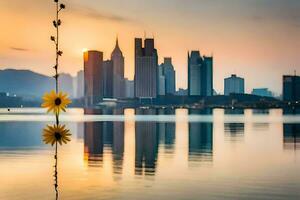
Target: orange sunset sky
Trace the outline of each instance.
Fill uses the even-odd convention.
[[[217,92],[223,93],[223,79],[233,73],[246,78],[246,91],[250,93],[253,87],[267,87],[278,94],[281,93],[282,74],[293,74],[296,69],[300,75],[300,1],[294,0],[155,0],[63,0],[67,8],[62,14],[61,46],[64,53],[62,60],[60,71],[75,75],[78,70],[83,69],[82,49],[90,49],[103,51],[105,59],[109,58],[115,44],[115,39],[118,34],[120,46],[125,57],[125,76],[133,80],[134,72],[134,37],[143,37],[145,32],[148,37],[154,37],[159,56],[159,62],[163,62],[163,57],[172,57],[177,74],[177,88],[187,86],[187,50],[200,50],[202,55],[214,55],[214,87]],[[52,25],[55,7],[52,0],[0,0],[0,21],[1,25],[0,38],[0,68],[28,69],[51,76],[55,55],[52,43],[49,38],[54,32]]]

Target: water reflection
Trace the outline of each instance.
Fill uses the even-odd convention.
[[[300,149],[300,124],[284,124],[283,127],[283,136],[284,148],[287,149]]]
[[[165,123],[167,122],[161,122],[157,124],[158,128],[159,140],[160,148],[162,148],[166,151],[164,153],[172,155],[174,152],[175,134],[175,123],[171,122]],[[158,112],[158,114],[163,115],[175,115],[175,110],[171,109],[159,109]]]
[[[118,174],[122,173],[123,160],[124,148],[124,122],[110,122],[104,121],[106,122],[84,122],[84,151],[85,157],[88,162],[89,166],[102,166],[103,158],[103,154],[106,152],[112,152],[113,163],[113,167],[114,173]],[[113,114],[117,115],[124,114],[122,110],[116,110],[112,111],[105,110],[107,111],[103,111],[103,114]]]
[[[292,124],[284,123],[283,126],[283,143],[284,149],[292,149],[297,150],[295,149],[300,149],[300,124]],[[300,109],[294,108],[287,108],[283,110],[283,114],[286,115],[295,115],[300,114]]]
[[[84,125],[84,152],[85,158],[90,166],[102,164],[103,158],[103,122],[85,122]]]
[[[211,123],[189,123],[189,161],[194,162],[208,162],[212,161],[213,149],[213,124]],[[198,109],[190,109],[188,114],[192,115],[197,114],[208,115],[212,114],[212,110],[210,109],[196,110]]]
[[[225,109],[224,112],[226,115],[240,115],[244,114],[244,110],[242,109]]]
[[[273,121],[274,117],[281,120],[282,110],[271,111],[266,118],[253,113],[257,111],[248,110],[236,121],[227,121],[226,117],[221,109],[214,110],[212,118],[213,122],[189,122],[186,115],[211,114],[211,110],[181,109],[174,111],[166,109],[153,110],[147,109],[125,110],[103,110],[99,114],[124,114],[126,121],[114,122],[70,122],[74,134],[71,143],[60,149],[61,160],[59,164],[61,189],[61,199],[121,199],[197,199],[200,195],[204,199],[250,199],[257,196],[266,199],[299,199],[299,154],[293,149],[299,149],[300,124],[292,124],[297,117],[289,116],[282,121]],[[0,177],[4,184],[0,187],[0,199],[42,199],[53,194],[52,188],[53,182],[52,155],[52,151],[42,149],[40,129],[44,127],[44,123],[28,122],[1,122],[0,127]],[[176,121],[142,122],[132,121],[134,114],[147,115],[154,114],[175,115]],[[28,151],[31,147],[38,151]],[[253,128],[263,130],[256,132]],[[294,151],[282,151],[286,149],[291,149]],[[242,139],[242,143],[235,142]],[[35,183],[39,183],[38,190]],[[269,122],[264,119],[271,118]]]
[[[21,148],[34,148],[44,146],[43,141],[42,143],[41,137],[40,130],[44,129],[45,123],[32,123],[20,122],[16,123],[12,122],[7,122],[5,123],[0,123],[0,128],[1,132],[0,137],[0,148],[10,149]]]
[[[226,139],[227,139],[234,142],[235,141],[242,141],[244,136],[244,131],[245,127],[244,123],[224,123],[224,130]]]
[[[138,175],[153,175],[155,174],[157,155],[158,157],[158,140],[157,123],[155,122],[136,122],[135,127],[135,174]],[[136,109],[135,114],[138,115],[152,115],[156,114],[156,110],[144,109]]]

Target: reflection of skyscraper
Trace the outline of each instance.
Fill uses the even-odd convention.
[[[174,122],[160,122],[158,123],[157,124],[158,128],[157,128],[159,136],[159,143],[162,144],[163,144],[164,149],[168,151],[165,153],[172,153],[174,149],[175,137],[175,127],[176,127]],[[171,115],[175,115],[175,110],[168,110],[162,109],[161,111],[160,109],[158,114],[163,115],[169,114]]]
[[[158,58],[157,51],[154,46],[154,39],[148,39],[150,38],[145,39],[144,44],[144,49],[143,47],[141,38],[136,38],[135,41],[135,96],[139,98],[155,98],[157,95],[157,78],[158,62]]]
[[[153,175],[155,172],[157,155],[158,153],[158,144],[157,123],[155,122],[136,122],[135,129],[135,144],[136,142],[135,149],[135,170],[136,174],[141,175],[145,172],[145,175]],[[155,110],[146,110],[136,109],[136,114],[142,115],[155,114]]]
[[[97,165],[100,160],[102,162],[104,153],[111,154],[113,161],[113,171],[118,174],[122,172],[123,159],[124,147],[124,122],[118,122],[107,121],[103,122],[85,122],[84,127],[84,143],[85,155],[89,162],[95,161]],[[103,109],[102,114],[122,114],[123,112],[122,110],[118,111],[114,111],[109,109],[104,111]]]
[[[98,162],[102,163],[103,157],[103,122],[85,122],[84,125],[84,150],[85,158],[88,160],[89,164],[98,164]]]
[[[112,148],[113,154],[113,165],[114,173],[122,173],[123,163],[124,145],[124,122],[118,121],[114,122],[113,123],[113,144]],[[115,110],[114,113],[116,115],[123,115],[125,111],[121,110]]]
[[[84,86],[85,104],[86,106],[93,105],[97,103],[101,100],[102,96],[102,84],[101,77],[103,61],[103,53],[98,51],[86,51],[88,52],[84,52]]]
[[[211,57],[206,57],[202,58],[199,51],[192,51],[190,55],[188,52],[188,92],[190,96],[212,96],[213,94],[213,58]]]
[[[192,161],[212,161],[213,145],[213,135],[212,130],[213,126],[212,123],[189,123],[189,160]]]
[[[212,161],[213,145],[213,124],[211,123],[200,123],[196,122],[198,123],[189,123],[189,160],[192,161]],[[211,110],[209,109],[199,110],[193,109],[195,110],[189,110],[189,114],[211,114]]]
[[[244,123],[225,123],[224,126],[224,130],[225,134],[227,137],[228,138],[232,141],[240,141],[244,135]]]
[[[287,149],[300,149],[300,124],[284,124],[283,127],[283,138],[284,148]]]

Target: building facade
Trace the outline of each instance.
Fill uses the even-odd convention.
[[[88,52],[84,52],[84,89],[85,105],[88,106],[94,105],[99,102],[102,98],[103,93],[102,88],[102,81],[101,81],[103,62],[103,53],[98,51],[86,51]]]
[[[190,55],[190,53],[188,53],[188,92],[189,96],[212,96],[213,94],[213,58],[211,57],[204,57],[202,58],[199,51],[192,51]]]
[[[144,48],[143,46],[143,42],[141,38],[135,38],[135,78],[134,76],[135,84],[135,97],[140,98],[156,98],[157,94],[157,85],[158,63],[158,58],[157,51],[154,46],[154,39],[145,39],[144,44]]]
[[[300,100],[300,76],[295,76],[297,75],[292,76],[288,75],[284,75],[283,78],[283,100],[286,101],[296,101]]]
[[[111,59],[113,66],[113,97],[116,98],[121,98],[125,96],[124,77],[124,57],[118,43],[118,39],[117,38],[115,47],[111,55]]]
[[[243,78],[239,77],[235,74],[232,74],[231,77],[225,78],[224,81],[224,95],[237,94],[243,94],[245,93],[244,90],[245,87],[244,80]]]
[[[113,62],[111,60],[107,60],[103,62],[103,66],[102,81],[103,93],[103,97],[107,98],[111,98],[115,97],[113,95]]]
[[[164,74],[164,69],[163,65],[159,65],[161,66],[158,66],[158,95],[160,96],[164,96],[166,93],[166,78]]]
[[[161,65],[163,69],[163,74],[165,78],[165,93],[168,94],[175,94],[176,90],[176,76],[174,68],[172,62],[172,58],[168,57],[166,58],[164,58],[164,63],[161,64]]]
[[[81,70],[77,72],[76,83],[76,96],[77,98],[81,98],[84,97],[84,72],[85,71]]]
[[[134,98],[134,81],[132,80],[125,79],[125,98]]]

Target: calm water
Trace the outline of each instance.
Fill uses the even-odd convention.
[[[105,112],[101,115],[83,115],[83,111],[79,109],[73,109],[62,118],[73,134],[70,144],[59,147],[58,164],[59,192],[60,199],[243,199],[300,199],[300,115],[283,115],[283,110],[263,110],[227,111],[216,109],[212,111],[206,110],[188,110],[184,109],[170,110],[138,110],[128,109],[124,111]],[[44,110],[36,109],[29,109],[13,110],[9,113],[4,110],[0,110],[0,173],[1,180],[0,191],[0,199],[8,200],[31,199],[55,199],[53,184],[54,149],[43,144],[41,140],[41,132],[44,126],[52,120],[51,116],[44,115]]]

